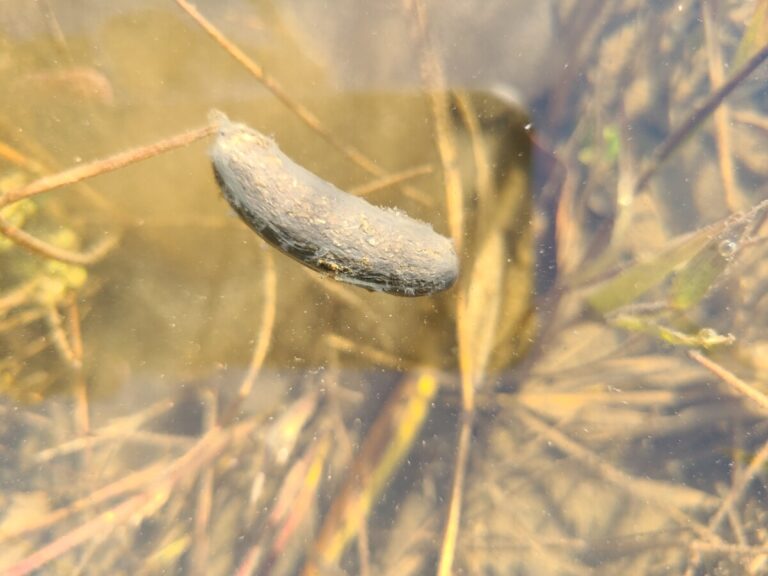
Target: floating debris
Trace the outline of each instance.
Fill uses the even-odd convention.
[[[358,197],[348,194],[303,168],[282,153],[274,141],[243,124],[230,122],[221,112],[213,111],[210,119],[218,125],[218,136],[211,151],[211,155],[216,179],[231,206],[249,226],[268,242],[305,265],[337,280],[372,290],[400,296],[422,296],[446,290],[454,284],[458,274],[458,260],[451,241],[435,232],[429,224],[416,220],[397,210],[377,207]]]

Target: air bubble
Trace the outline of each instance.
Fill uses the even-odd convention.
[[[727,239],[720,242],[718,246],[718,252],[723,258],[728,259],[732,258],[738,250],[738,243],[731,239]]]

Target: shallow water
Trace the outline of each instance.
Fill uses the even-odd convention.
[[[0,572],[86,573],[305,574],[430,574],[449,563],[444,537],[455,469],[466,470],[453,574],[762,573],[765,505],[761,478],[766,441],[762,392],[766,384],[765,209],[748,211],[766,199],[766,68],[759,67],[640,189],[633,188],[659,146],[710,93],[764,44],[762,4],[643,3],[549,2],[427,3],[424,18],[401,2],[334,3],[200,0],[196,8],[258,64],[255,78],[174,2],[49,2],[10,2],[0,7],[0,190],[12,193],[37,178],[206,125],[212,107],[273,137],[287,155],[325,180],[367,199],[426,221],[458,245],[462,271],[456,287],[440,295],[405,299],[335,283],[269,247],[240,221],[220,195],[208,159],[209,138],[4,207],[0,216],[55,248],[80,254],[107,237],[116,245],[93,265],[66,264],[4,238],[0,246],[0,511]],[[462,411],[475,401],[467,462],[459,460]],[[450,191],[460,194],[461,218]]]

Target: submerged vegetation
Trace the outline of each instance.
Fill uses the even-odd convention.
[[[533,36],[503,16],[514,2],[477,3],[470,15],[432,0],[395,1],[372,21],[351,9],[324,22],[307,2],[226,3],[148,0],[142,9],[114,6],[82,15],[52,1],[0,15],[6,58],[0,60],[0,487],[0,573],[263,574],[760,574],[766,572],[766,472],[768,461],[768,258],[767,72],[768,1],[675,3],[555,1]],[[412,214],[452,239],[462,270],[454,288],[438,295],[402,299],[332,282],[268,247],[232,215],[218,194],[207,151],[215,127],[201,121],[214,106],[276,138],[292,159],[347,191]],[[515,70],[517,53],[537,56],[538,85],[527,86],[525,107],[505,89],[469,85],[465,78]],[[489,38],[488,55],[459,54],[445,42],[457,21]],[[340,62],[321,30],[383,39]],[[364,54],[370,86],[338,92]],[[404,61],[412,62],[416,77],[386,75]],[[515,49],[503,42],[520,35],[543,43]]]

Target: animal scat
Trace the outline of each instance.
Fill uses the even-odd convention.
[[[218,135],[210,152],[216,180],[231,206],[250,227],[268,242],[305,265],[337,280],[372,290],[402,296],[428,295],[445,290],[453,285],[458,275],[458,261],[452,242],[435,232],[430,225],[411,218],[399,210],[379,208],[358,197],[346,193],[295,163],[281,152],[273,140],[243,124],[231,122],[222,112],[214,111],[208,116],[218,127]]]

